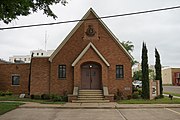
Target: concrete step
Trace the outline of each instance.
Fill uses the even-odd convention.
[[[73,103],[107,103],[111,101],[108,100],[72,100]]]
[[[102,92],[102,90],[79,90],[79,92]]]
[[[104,100],[104,98],[82,98],[78,97],[78,100]]]
[[[100,95],[91,95],[93,96],[86,95],[82,95],[80,96],[79,94],[78,98],[104,98],[104,96]]]
[[[86,103],[94,103],[105,102],[109,102],[109,100],[104,100],[104,98],[103,91],[101,90],[79,90],[78,97],[78,99],[76,100],[72,100],[72,102],[83,103],[83,102]]]
[[[94,94],[92,93],[99,94],[97,93],[102,94],[102,91],[96,91],[98,92],[92,91],[79,91],[79,93],[85,93],[90,94],[90,93]]]
[[[103,93],[102,90],[79,90],[79,94],[102,94]]]
[[[80,95],[93,96],[102,96],[104,94],[100,93],[79,93],[79,95]]]

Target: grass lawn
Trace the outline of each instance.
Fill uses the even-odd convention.
[[[120,100],[116,103],[123,104],[180,104],[180,99],[176,98],[173,98],[173,100],[170,100],[170,98],[166,97],[163,98],[154,100],[155,99],[151,100],[137,99],[124,100]]]
[[[15,101],[28,102],[37,102],[43,104],[63,104],[66,102],[56,102],[45,100],[41,100],[26,98],[19,98],[19,96],[11,95],[13,96],[0,96],[0,101]]]
[[[164,92],[164,94],[171,94],[171,95],[180,97],[180,94],[168,92]]]
[[[1,115],[16,108],[20,105],[24,104],[23,103],[17,102],[0,102],[0,115]]]

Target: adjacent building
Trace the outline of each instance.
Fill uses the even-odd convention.
[[[48,57],[52,54],[54,50],[46,50],[48,51],[40,49],[38,50],[34,50],[30,51],[30,55],[15,55],[11,57],[9,57],[9,62],[14,63],[30,63],[31,59],[31,56],[33,52],[33,56],[44,57]]]
[[[180,85],[180,68],[166,68],[162,70],[162,82],[163,84],[167,84],[176,85],[176,86]]]

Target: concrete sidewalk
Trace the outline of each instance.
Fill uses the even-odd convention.
[[[180,104],[119,104],[115,102],[105,103],[73,103],[57,104],[43,104],[31,102],[26,102],[26,104],[20,106],[20,108],[48,108],[65,109],[133,109],[150,108],[180,108]]]
[[[178,96],[173,96],[173,98],[177,98],[180,99],[180,97]],[[163,94],[164,96],[169,97],[169,95],[167,94]]]

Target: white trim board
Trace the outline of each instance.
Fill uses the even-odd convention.
[[[80,54],[75,60],[72,64],[73,68],[84,55],[88,50],[91,46],[93,49],[102,60],[109,68],[110,65],[107,61],[97,49],[94,45],[90,42],[84,49]]]

